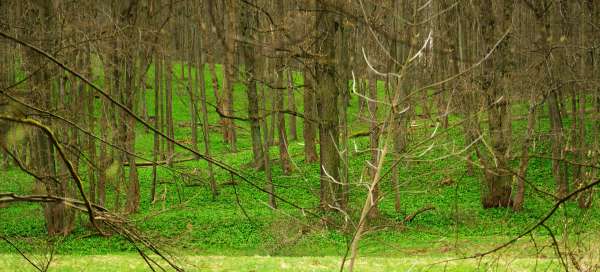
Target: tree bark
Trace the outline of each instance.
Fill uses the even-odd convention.
[[[371,162],[369,166],[369,176],[371,180],[375,178],[378,170],[376,167],[378,165],[380,152],[379,145],[379,140],[380,134],[379,130],[377,112],[378,112],[377,101],[378,99],[377,78],[374,73],[370,73],[369,82],[369,93],[368,97],[369,99],[367,104],[369,116],[369,124],[370,132],[369,139],[371,154]],[[377,203],[379,196],[379,184],[375,182],[372,192],[372,197]],[[369,211],[369,218],[375,218],[379,216],[378,205],[374,205]]]
[[[204,148],[204,156],[211,158],[211,148],[208,115],[207,99],[205,79],[205,63],[206,58],[204,58],[206,50],[203,49],[207,48],[204,43],[205,39],[197,39],[199,49],[195,61],[197,67],[196,72],[196,78],[200,85],[200,104],[202,123],[202,132]],[[209,184],[213,200],[216,200],[219,193],[218,187],[215,179],[213,165],[211,162],[207,162],[208,164]],[[216,93],[218,86],[216,83],[216,73],[213,74],[213,87]],[[198,14],[199,18],[202,18],[202,11],[199,9]],[[209,69],[214,72],[214,66],[209,65]]]
[[[167,55],[165,58],[165,98],[165,113],[166,131],[166,135],[173,139],[174,139],[174,131],[173,108],[173,94],[172,73],[173,73],[171,57]],[[174,155],[174,143],[171,141],[167,141],[167,148],[166,152],[167,160],[172,160]]]
[[[154,117],[154,127],[160,130],[160,128],[162,121],[161,111],[162,107],[162,60],[158,53],[155,53],[154,60]],[[157,170],[157,166],[153,164],[152,171],[152,181],[150,197],[151,202],[154,203],[156,195],[156,188],[158,176]],[[153,154],[153,160],[158,162],[160,151],[161,139],[158,133],[154,133]]]
[[[503,88],[502,81],[507,69],[507,54],[509,47],[509,36],[496,49],[495,56],[490,60],[483,63],[482,91],[485,95],[487,103],[491,146],[492,151],[490,155],[496,163],[485,162],[486,167],[484,175],[485,179],[482,190],[481,200],[484,208],[507,207],[512,205],[511,188],[512,177],[506,157],[510,140],[506,133],[510,124],[508,112],[509,108],[509,98]],[[492,2],[482,1],[480,5],[480,20],[482,27],[482,33],[486,52],[489,52],[496,42],[497,33],[501,31],[502,24],[509,24],[512,17],[513,1],[505,1],[502,9],[503,15],[499,21],[494,14]]]
[[[304,146],[305,162],[309,163],[316,162],[318,159],[316,148],[317,134],[316,136],[317,124],[317,119],[315,95],[316,90],[312,74],[310,68],[306,67],[304,74],[304,92],[303,96],[304,116],[304,126],[303,130]]]
[[[237,1],[233,0],[226,0],[225,4],[226,16],[224,44],[225,54],[223,89],[223,93],[222,97],[223,103],[223,113],[227,116],[233,116],[233,94],[236,71],[235,64],[236,42],[235,38],[237,31],[235,22],[237,17]],[[223,118],[224,134],[224,140],[229,144],[231,152],[237,152],[236,136],[235,125],[233,119]]]
[[[295,96],[295,85],[294,81],[293,72],[290,68],[287,72],[288,84],[288,94],[287,99],[288,103],[288,110],[295,113],[297,111],[296,107]],[[297,117],[293,114],[288,114],[289,140],[292,141],[296,141],[298,137],[297,134]]]
[[[35,42],[39,47],[48,52],[52,52],[60,47],[59,40],[60,34],[58,26],[58,4],[52,1],[40,1],[25,7],[28,13],[38,14],[38,16],[26,17],[26,21],[32,29],[24,32],[24,38]],[[38,187],[44,187],[46,193],[61,197],[69,197],[68,184],[69,180],[65,178],[58,178],[58,183],[50,177],[56,177],[59,165],[55,162],[54,147],[51,142],[41,130],[34,130],[32,138],[34,143],[30,145],[33,167],[38,173],[43,173],[47,177],[38,182]],[[74,212],[62,203],[43,203],[47,234],[52,235],[67,235],[73,230]],[[55,69],[49,68],[41,70],[31,78],[32,103],[41,109],[51,109],[53,100],[58,101],[64,98],[56,95],[53,91],[52,75]],[[45,59],[28,49],[24,49],[25,68],[29,73],[34,72],[37,67],[46,63]],[[50,119],[45,117],[38,117],[39,121],[49,126],[53,125]]]
[[[339,23],[337,19],[337,15],[325,12],[319,12],[317,22],[317,30],[323,38],[317,42],[320,56],[316,61],[315,74],[315,82],[317,94],[317,105],[319,118],[320,160],[321,165],[320,194],[320,208],[327,211],[333,207],[339,208],[339,186],[340,182],[339,169],[339,162],[340,158],[336,148],[339,146],[338,111],[337,103],[331,103],[338,100],[336,58],[336,49],[335,38],[337,34]],[[328,9],[324,3],[319,2],[317,8],[323,10]]]
[[[259,112],[259,99],[257,89],[257,84],[255,76],[257,72],[256,65],[256,57],[257,51],[252,44],[246,43],[240,47],[245,64],[245,79],[248,102],[248,116],[250,120],[250,131],[252,142],[252,147],[253,157],[252,166],[256,169],[263,169],[265,164],[264,165],[263,144],[261,138],[261,132]],[[257,40],[252,31],[257,25],[258,18],[256,13],[253,9],[241,8],[240,25],[242,34],[245,39],[250,41]],[[255,1],[251,1],[253,5]]]
[[[522,147],[520,162],[518,171],[516,179],[517,179],[517,183],[515,195],[513,199],[513,210],[518,211],[522,210],[524,204],[525,196],[525,184],[526,174],[528,166],[529,160],[529,150],[531,146],[533,139],[533,135],[535,127],[536,115],[536,108],[535,101],[533,95],[532,96],[528,113],[527,120],[527,130],[525,138]]]

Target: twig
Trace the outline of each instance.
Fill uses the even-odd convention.
[[[559,245],[554,234],[550,228],[544,224],[540,224],[540,226],[546,229],[549,233],[552,239],[552,243],[562,264],[565,269],[566,272],[568,272],[569,271],[568,266],[562,255]]]
[[[267,190],[245,177],[239,172],[231,166],[221,161],[215,159],[199,152],[175,140],[154,127],[139,116],[126,106],[112,97],[105,91],[81,74],[70,68],[50,54],[35,46],[12,36],[0,30],[0,36],[19,44],[30,49],[59,66],[59,67],[81,80],[89,86],[123,111],[152,132],[156,134],[183,149],[210,163],[214,164],[220,168],[236,176],[256,189],[264,193],[271,195],[275,198],[299,210],[306,210],[297,204]],[[307,211],[305,212],[317,218],[320,216],[315,213]]]
[[[576,196],[580,193],[593,187],[600,184],[600,179],[599,179],[585,186],[573,191],[566,196],[558,200],[550,210],[535,224],[525,231],[515,237],[504,243],[494,248],[484,252],[475,254],[474,255],[446,260],[434,263],[432,265],[454,261],[470,259],[483,257],[496,252],[511,245],[523,237],[532,233],[536,229],[544,224],[558,209],[563,203]]]
[[[68,170],[74,181],[84,202],[86,206],[88,211],[88,215],[90,222],[98,232],[104,235],[103,231],[99,227],[96,223],[94,217],[94,213],[92,205],[85,194],[82,181],[72,163],[67,157],[61,145],[60,145],[53,132],[50,128],[35,120],[31,119],[20,119],[8,116],[0,115],[0,119],[4,120],[28,125],[40,128],[47,136],[50,140],[57,150],[59,155],[66,165]]]
[[[26,256],[24,252],[19,249],[21,248],[18,247],[4,236],[0,235],[0,239],[4,240],[7,243],[12,247],[28,262],[35,268],[39,271],[45,271],[42,269]]]

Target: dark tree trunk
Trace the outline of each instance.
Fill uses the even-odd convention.
[[[249,42],[240,47],[241,53],[244,59],[245,65],[245,79],[248,102],[248,116],[250,120],[250,131],[252,142],[253,159],[252,166],[257,169],[263,169],[264,165],[263,144],[261,138],[261,134],[259,110],[259,100],[255,75],[257,71],[256,66],[256,57],[257,51]],[[253,30],[257,25],[258,18],[255,10],[245,8],[241,10],[240,22],[241,32],[244,38],[248,40],[255,40],[256,38],[253,34]],[[255,1],[250,2],[254,3]]]
[[[510,139],[506,131],[510,131],[509,103],[509,98],[500,85],[507,68],[508,52],[510,40],[508,36],[497,49],[496,55],[489,61],[483,63],[482,91],[486,96],[487,103],[491,146],[491,155],[496,163],[492,163],[490,159],[484,163],[486,167],[484,175],[485,179],[482,189],[481,201],[484,208],[507,207],[512,205],[512,175],[506,157]],[[496,35],[503,26],[510,23],[512,16],[513,3],[509,1],[504,2],[503,11],[503,16],[498,20],[494,14],[492,2],[482,1],[480,5],[480,20],[482,27],[482,32],[485,48],[485,52],[489,52],[496,42]]]
[[[317,106],[320,123],[319,124],[320,154],[321,170],[320,193],[320,203],[321,209],[327,210],[333,207],[340,207],[338,198],[340,181],[339,172],[339,162],[340,158],[336,148],[339,146],[338,111],[337,103],[331,101],[338,101],[338,90],[336,84],[337,80],[335,40],[337,34],[339,22],[337,20],[337,15],[324,12],[319,12],[317,22],[317,30],[321,35],[322,39],[318,41],[319,54],[324,57],[319,58],[316,64],[315,75],[315,85],[317,93]],[[317,8],[326,9],[320,1]]]

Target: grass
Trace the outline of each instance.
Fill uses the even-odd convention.
[[[285,263],[294,271],[329,271],[336,268],[352,234],[323,224],[320,220],[281,202],[278,210],[274,211],[267,206],[268,197],[243,181],[236,186],[220,185],[221,195],[213,201],[208,186],[188,186],[206,180],[206,162],[194,161],[178,165],[173,169],[159,168],[158,202],[152,204],[149,199],[151,179],[150,167],[139,169],[142,196],[141,211],[131,217],[135,224],[161,246],[189,257],[189,261],[198,267],[225,271],[282,270]],[[482,210],[479,200],[480,175],[465,176],[466,163],[457,156],[439,160],[435,159],[463,148],[464,144],[460,126],[445,131],[433,141],[436,145],[429,151],[429,141],[419,146],[414,145],[434,131],[431,120],[418,120],[412,130],[410,154],[425,154],[417,159],[400,164],[402,211],[398,214],[394,209],[388,176],[382,182],[383,199],[380,205],[381,219],[371,224],[375,227],[366,234],[360,245],[360,256],[368,256],[358,264],[362,271],[403,271],[418,264],[435,262],[451,255],[460,256],[492,248],[534,224],[554,204],[546,198],[528,188],[524,210],[518,214],[507,209]],[[77,271],[87,263],[100,271],[130,270],[143,269],[144,265],[128,242],[116,236],[107,238],[95,236],[86,226],[85,216],[79,216],[77,225],[72,235],[55,241],[58,258],[55,265],[62,271]],[[303,157],[303,141],[290,142],[290,154],[297,168],[291,176],[283,176],[278,164],[274,163],[273,174],[277,194],[299,206],[341,223],[344,219],[340,215],[319,213],[318,209],[319,165],[305,163]],[[39,205],[15,204],[0,210],[0,233],[30,252],[40,251],[46,241],[42,210]],[[598,241],[595,230],[600,229],[600,209],[579,210],[574,202],[569,202],[546,224],[561,241]],[[214,156],[237,169],[259,186],[264,186],[264,174],[244,167],[252,159],[248,124],[235,122],[243,128],[238,130],[238,152],[233,155],[221,140],[218,129],[211,129],[210,143]],[[356,220],[365,194],[365,188],[361,180],[368,158],[368,138],[350,140],[351,151],[349,170],[351,185],[351,217]],[[188,98],[179,81],[174,100],[175,139],[188,143],[191,137]],[[527,176],[529,182],[551,193],[554,189],[550,161],[532,158]],[[25,194],[31,191],[32,179],[13,167],[0,175],[0,190]],[[154,136],[138,127],[136,138],[136,153],[150,159]],[[531,152],[546,153],[549,147],[545,135],[549,130],[549,121],[541,117],[538,123],[536,145]],[[359,119],[357,100],[354,96],[348,111],[351,132],[365,131],[367,127]],[[246,98],[243,86],[235,85],[235,115],[246,116]],[[22,260],[13,255],[1,255],[0,269],[22,267]],[[412,222],[403,225],[404,216],[426,205],[433,205],[437,209],[420,215]],[[516,151],[526,126],[525,120],[515,120],[513,124]],[[537,230],[532,237],[547,247],[550,240],[547,230]],[[515,260],[517,271],[531,268],[536,257]],[[478,262],[453,264],[457,270],[477,270]],[[228,183],[231,179],[226,171],[216,170],[218,184]],[[534,243],[526,239],[521,246],[531,257]],[[147,93],[148,108],[152,116],[154,93],[150,88]],[[6,243],[0,243],[0,254],[14,253]],[[295,97],[298,111],[302,111],[302,97],[299,91]],[[513,109],[515,115],[522,115],[527,109],[519,105]],[[210,123],[215,126],[220,118],[213,112],[209,116]],[[175,65],[174,78],[180,78],[181,66]],[[554,259],[545,258],[540,263],[557,265]],[[210,74],[206,71],[206,88],[211,88]],[[451,125],[461,121],[460,117],[451,115]],[[214,104],[213,91],[207,90],[209,102]],[[110,192],[108,208],[112,207],[115,195]],[[148,83],[153,82],[154,68],[150,68]],[[279,158],[274,146],[271,150],[271,158]],[[181,172],[192,174],[195,180],[182,176]],[[302,123],[299,119],[298,135],[302,136]],[[446,184],[440,181],[450,178],[454,182]],[[112,191],[116,184],[108,184],[108,191]],[[547,256],[554,256],[553,251],[547,249]],[[598,206],[598,196],[593,205]]]
[[[447,258],[431,257],[413,258],[409,257],[401,258],[364,257],[357,260],[355,266],[356,271],[490,271],[560,271],[560,266],[557,259],[509,258],[500,258],[485,260],[466,260],[450,262],[444,262]],[[340,266],[340,258],[336,256],[314,257],[280,257],[262,256],[242,257],[220,256],[186,256],[178,258],[188,271],[308,271],[337,271]],[[138,255],[120,255],[65,256],[56,256],[50,267],[51,270],[67,272],[74,271],[148,271],[148,267]],[[14,255],[0,255],[0,271],[33,271],[23,259]]]

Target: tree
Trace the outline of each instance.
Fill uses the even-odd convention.
[[[317,43],[318,53],[319,57],[315,60],[315,86],[317,97],[317,105],[319,121],[320,161],[321,168],[320,193],[320,202],[321,208],[327,210],[333,208],[340,207],[339,202],[340,181],[339,168],[339,156],[337,148],[339,146],[338,111],[337,103],[332,101],[337,101],[338,97],[339,91],[336,85],[337,80],[336,51],[336,42],[335,38],[339,30],[339,25],[338,16],[330,13],[320,12],[317,16],[317,21],[316,30],[321,38]],[[327,10],[327,5],[320,1],[317,4],[317,9]]]
[[[512,206],[512,190],[511,186],[512,178],[507,159],[509,144],[511,138],[509,126],[511,126],[509,113],[510,103],[503,81],[509,68],[508,58],[510,35],[501,42],[492,58],[482,64],[483,73],[481,82],[481,92],[485,97],[488,110],[488,121],[491,144],[491,154],[487,155],[483,152],[479,152],[482,163],[485,167],[484,171],[485,181],[482,187],[481,201],[484,208],[503,207]],[[482,28],[482,37],[484,42],[485,52],[491,51],[496,44],[498,35],[510,28],[514,6],[513,1],[505,1],[502,6],[497,8],[501,10],[501,16],[497,16],[494,11],[494,5],[488,1],[482,1],[478,4],[480,9],[479,18]]]

